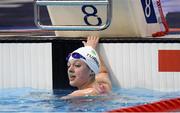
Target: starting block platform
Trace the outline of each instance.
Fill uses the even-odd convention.
[[[65,37],[85,37],[89,35],[97,35],[101,37],[151,37],[154,33],[162,31],[165,29],[161,22],[163,22],[161,13],[160,2],[157,2],[157,0],[35,0],[35,22],[39,28],[47,30],[55,30],[56,36]],[[42,25],[40,21],[40,13],[39,9],[43,6],[47,7],[52,22],[52,26],[48,25]]]

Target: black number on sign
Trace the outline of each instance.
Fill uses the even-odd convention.
[[[82,12],[85,14],[84,19],[85,23],[88,25],[94,25],[90,23],[89,24],[88,18],[91,17],[95,17],[98,21],[98,23],[94,26],[100,26],[102,23],[102,21],[100,17],[97,17],[99,16],[95,14],[97,14],[97,10],[95,6],[91,5],[85,5],[83,6],[82,7]],[[90,8],[94,11],[92,12],[88,12],[87,13],[86,8]]]

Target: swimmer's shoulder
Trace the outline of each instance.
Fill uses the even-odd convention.
[[[103,94],[111,92],[112,88],[111,81],[110,81],[108,73],[101,73],[97,75],[96,76],[96,89],[98,90],[99,94]]]
[[[111,81],[109,77],[109,74],[107,73],[99,73],[101,74],[97,74],[95,79],[96,83],[103,84],[107,84],[110,88],[111,86]]]

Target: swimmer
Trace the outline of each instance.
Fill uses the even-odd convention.
[[[79,89],[72,92],[72,93],[66,96],[62,97],[62,99],[67,99],[75,97],[86,96],[97,96],[107,94],[111,92],[112,87],[108,71],[106,67],[102,58],[101,56],[100,58],[96,50],[99,42],[99,37],[94,36],[90,36],[88,37],[87,38],[87,42],[83,41],[84,47],[81,47],[71,53],[67,56],[67,62],[68,72],[69,84],[74,87],[76,87]]]

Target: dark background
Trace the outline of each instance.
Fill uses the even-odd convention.
[[[36,28],[35,24],[34,23],[34,12],[33,1],[23,0],[27,2],[23,2],[22,0],[0,0],[0,29],[29,29]],[[51,24],[51,22],[48,14],[47,9],[46,7],[41,7],[41,10],[40,8],[42,23],[45,24]]]

